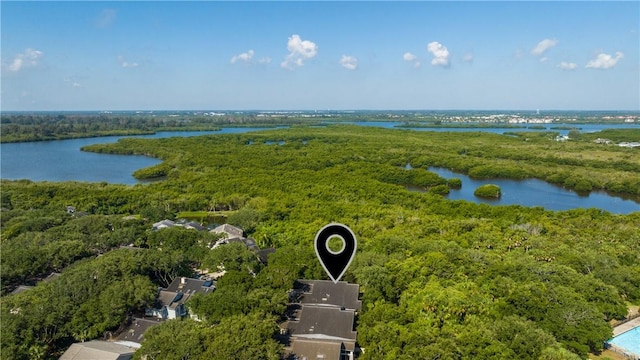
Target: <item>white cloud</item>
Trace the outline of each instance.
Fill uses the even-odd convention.
[[[615,58],[608,54],[602,53],[598,54],[596,58],[591,60],[586,64],[585,68],[603,69],[607,69],[612,67],[616,65],[619,60],[623,58],[624,54],[621,52],[616,52]]]
[[[129,62],[124,59],[123,56],[118,56],[118,61],[123,68],[131,68],[138,67],[139,65],[138,63],[134,62]]]
[[[295,34],[288,38],[287,48],[289,52],[281,63],[281,67],[292,70],[295,66],[300,67],[304,65],[304,61],[311,59],[317,55],[318,47],[314,42],[307,40],[302,40],[299,35]]]
[[[463,61],[466,62],[473,62],[474,58],[474,55],[471,53],[466,53],[463,58]]]
[[[576,63],[568,62],[563,62],[565,61],[558,63],[557,67],[563,70],[574,70],[577,68],[577,64]]]
[[[409,62],[413,62],[415,68],[421,67],[420,66],[421,64],[417,56],[409,52],[405,52],[403,55],[403,60]]]
[[[230,59],[231,64],[235,64],[236,62],[241,61],[245,63],[250,63],[254,55],[254,51],[251,49],[247,51],[249,52],[242,53],[234,56]]]
[[[103,28],[107,27],[111,25],[115,19],[117,14],[116,10],[110,9],[105,9],[101,11],[101,12],[98,16],[95,23],[97,27]]]
[[[8,70],[12,72],[17,72],[24,68],[36,66],[38,64],[38,60],[43,56],[43,52],[35,49],[28,48],[22,53],[20,53],[15,56],[10,65],[8,65]]]
[[[558,40],[554,39],[545,39],[541,41],[531,50],[532,54],[537,56],[541,55],[549,49],[557,45],[558,44]]]
[[[545,63],[549,60],[548,57],[543,57],[539,59],[539,62],[544,63]]]
[[[9,65],[8,69],[11,71],[15,72],[19,71],[22,67],[23,65],[23,61],[22,57],[17,56],[17,58],[16,56],[10,65]]]
[[[409,52],[407,52],[403,54],[403,60],[411,62],[417,60],[417,56]]]
[[[272,60],[270,57],[262,57],[256,61],[254,60],[255,54],[254,50],[251,49],[246,52],[235,55],[230,59],[230,63],[233,64],[240,62],[247,64],[256,64],[254,63],[263,64],[270,64]]]
[[[443,66],[445,67],[449,65],[449,57],[450,55],[448,49],[437,41],[433,41],[427,45],[427,49],[434,57],[431,62],[432,65],[437,66]]]
[[[351,70],[355,70],[358,66],[358,62],[357,58],[350,56],[346,55],[342,55],[342,56],[339,62],[344,68]]]

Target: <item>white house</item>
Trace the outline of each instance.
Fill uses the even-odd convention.
[[[197,293],[207,294],[214,291],[216,286],[216,282],[212,280],[203,280],[184,277],[180,277],[175,279],[166,289],[159,289],[158,297],[153,308],[146,308],[145,315],[159,318],[164,320],[169,319],[181,318],[188,315],[188,310],[185,304],[191,296]]]

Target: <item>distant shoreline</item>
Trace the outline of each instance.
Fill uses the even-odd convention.
[[[375,111],[371,110],[353,111],[243,111],[210,112],[204,111],[159,111],[77,112],[73,111],[65,112],[3,112],[0,117],[0,143],[10,143],[115,136],[151,135],[165,131],[216,131],[226,127],[263,127],[327,125],[331,124],[385,122],[393,124],[394,128],[457,129],[493,129],[498,128],[544,130],[577,130],[579,125],[621,125],[626,124],[640,127],[640,112],[618,111],[559,111],[540,114],[535,112],[454,110],[450,111]]]

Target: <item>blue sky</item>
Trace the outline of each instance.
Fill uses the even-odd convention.
[[[420,109],[487,109],[640,110],[640,2],[269,2],[1,2],[1,110],[125,110]]]

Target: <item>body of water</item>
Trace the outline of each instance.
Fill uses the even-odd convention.
[[[640,327],[636,327],[619,335],[608,341],[608,343],[616,346],[622,349],[635,357],[640,358]]]
[[[579,194],[574,191],[536,179],[515,180],[507,179],[473,179],[464,174],[454,172],[448,169],[432,167],[428,169],[444,178],[460,178],[463,186],[459,189],[452,189],[446,197],[451,200],[463,200],[494,205],[506,205],[539,206],[551,210],[567,210],[577,208],[598,208],[614,213],[625,214],[640,211],[640,203],[631,199],[614,196],[602,191],[593,191],[588,194]],[[494,184],[500,186],[503,195],[497,199],[478,198],[474,194],[475,188],[485,184]],[[425,191],[424,189],[413,187],[407,187],[412,191]]]
[[[403,123],[390,121],[372,121],[370,122],[364,121],[349,123],[355,125],[414,130],[419,131],[450,132],[485,132],[499,134],[503,134],[506,132],[523,132],[528,131],[541,132],[552,131],[557,132],[561,135],[567,135],[570,130],[566,129],[553,129],[558,127],[567,128],[577,128],[581,132],[586,133],[597,132],[606,129],[626,129],[631,128],[640,129],[640,124],[633,123],[615,124],[579,124],[563,123],[541,124],[511,124],[514,126],[523,126],[521,127],[485,127],[469,128],[457,127],[449,128],[445,125],[430,127],[420,127],[416,128],[406,127],[397,127]],[[539,129],[536,127],[545,127]]]
[[[27,179],[35,181],[52,181],[56,182],[65,181],[102,182],[121,184],[135,184],[140,182],[131,175],[136,170],[158,164],[160,160],[145,156],[104,154],[85,152],[79,150],[84,146],[103,143],[112,143],[124,137],[147,138],[187,137],[211,134],[231,134],[270,129],[271,128],[258,128],[243,127],[239,128],[224,128],[218,131],[161,132],[151,135],[115,136],[16,143],[0,144],[0,178],[5,179]]]
[[[4,179],[27,179],[35,181],[67,181],[104,182],[130,185],[140,183],[131,175],[136,170],[158,164],[160,160],[144,156],[102,154],[79,151],[84,146],[93,144],[115,142],[124,136],[103,137],[47,141],[0,144],[0,177]],[[632,200],[610,195],[604,192],[592,192],[588,195],[580,195],[570,190],[535,179],[521,180],[496,179],[490,180],[474,180],[463,174],[458,174],[445,169],[429,169],[446,178],[460,178],[463,184],[461,189],[452,191],[447,197],[453,200],[464,200],[499,205],[516,204],[526,206],[539,206],[552,210],[565,210],[575,208],[599,208],[614,213],[628,213],[640,210],[640,204]],[[151,135],[130,136],[140,138],[188,137],[210,134],[225,134],[244,133],[274,128],[224,128],[220,131],[186,132],[161,132]],[[488,183],[493,183],[500,186],[503,194],[501,198],[493,200],[477,198],[472,194],[476,187]],[[440,131],[475,132],[480,131],[500,134],[506,131],[526,131],[530,129],[495,128],[415,128],[420,131]],[[581,127],[583,132],[599,131],[605,128],[630,128],[639,126],[631,124],[595,125],[573,125]],[[399,122],[355,122],[356,125],[394,128]],[[571,126],[568,124],[547,124],[546,127]]]

